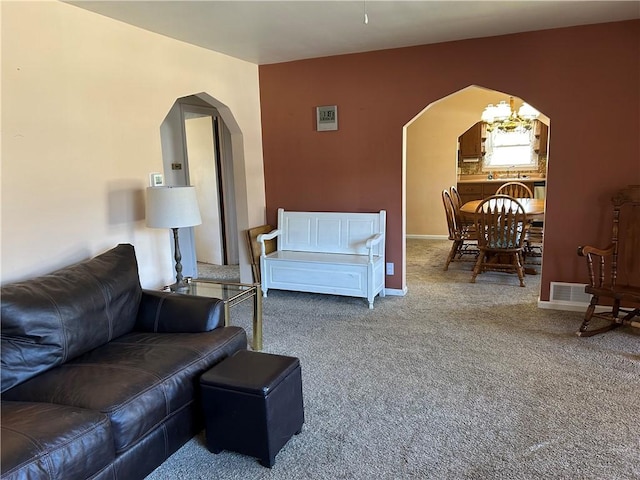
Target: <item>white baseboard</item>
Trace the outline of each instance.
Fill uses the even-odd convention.
[[[585,312],[589,304],[581,305],[573,303],[558,301],[541,301],[539,298],[537,304],[539,308],[543,309],[547,309],[564,311],[568,311]],[[611,309],[611,307],[601,306],[597,306],[594,312],[598,313],[606,311]]]
[[[586,306],[573,304],[557,301],[541,301],[539,298],[537,303],[538,307],[542,309],[546,309],[566,311],[580,311],[584,312],[586,310]]]
[[[448,240],[448,235],[421,235],[411,234],[407,234],[406,233],[405,238],[412,239],[424,239],[443,240]]]
[[[394,296],[405,296],[408,290],[406,286],[402,289],[395,289],[385,288],[385,295]]]

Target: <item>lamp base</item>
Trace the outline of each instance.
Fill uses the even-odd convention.
[[[183,280],[184,281],[177,282],[168,286],[167,288],[171,291],[174,292],[184,292],[188,290],[189,288],[189,284]]]

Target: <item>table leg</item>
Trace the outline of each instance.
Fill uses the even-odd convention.
[[[224,325],[225,327],[230,325],[230,307],[229,302],[225,301],[224,304]]]
[[[261,292],[259,287],[255,287],[254,296],[254,304],[253,327],[253,348],[256,352],[262,350],[263,345],[262,334],[262,297]]]

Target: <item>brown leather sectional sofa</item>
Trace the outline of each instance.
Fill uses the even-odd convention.
[[[122,244],[98,257],[35,279],[3,286],[0,294],[1,308],[1,472],[1,479],[142,479],[204,427],[198,380],[202,373],[231,354],[247,347],[246,333],[240,327],[223,327],[223,303],[219,300],[142,290],[133,246]]]

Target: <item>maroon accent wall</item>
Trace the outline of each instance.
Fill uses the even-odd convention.
[[[396,275],[387,277],[387,287],[400,289],[402,256],[402,127],[430,103],[472,84],[512,94],[526,100],[551,118],[551,128],[545,226],[545,255],[542,273],[541,300],[549,300],[549,281],[587,282],[584,261],[576,255],[576,246],[587,243],[607,244],[610,237],[610,196],[617,188],[629,184],[640,184],[640,21],[636,20],[452,42],[259,66],[267,215],[267,222],[276,222],[276,209],[323,211],[387,211],[387,261],[396,263]],[[339,130],[335,132],[315,132],[315,106],[338,104]]]

